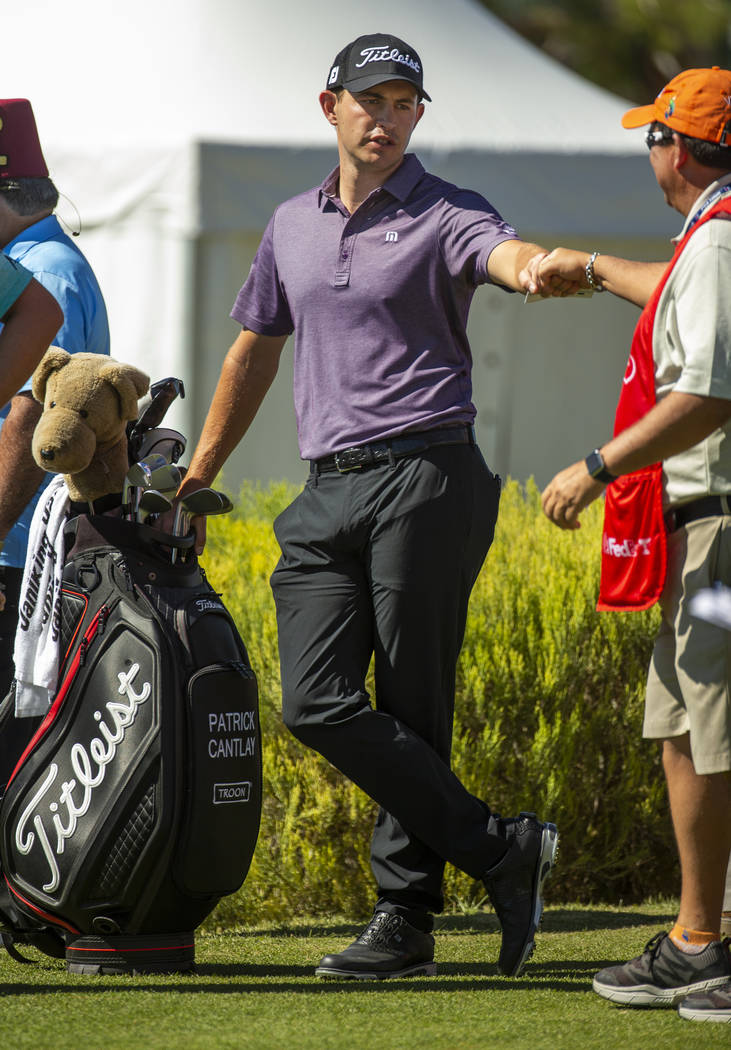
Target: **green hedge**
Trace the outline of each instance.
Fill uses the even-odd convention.
[[[645,673],[657,620],[656,610],[642,614],[597,614],[594,609],[599,567],[601,505],[589,508],[577,533],[563,533],[544,520],[537,487],[509,482],[504,490],[495,542],[474,590],[458,676],[453,765],[467,786],[504,815],[526,808],[558,823],[561,835],[560,861],[550,888],[554,900],[628,902],[676,892],[678,875],[657,746],[640,738]],[[261,832],[251,871],[242,890],[221,903],[208,923],[217,926],[324,913],[366,916],[372,907],[374,888],[368,863],[369,841],[376,810],[372,802],[315,754],[304,749],[282,726],[274,607],[267,580],[279,554],[270,522],[297,490],[284,484],[243,489],[236,516],[211,521],[205,564],[212,583],[221,590],[247,644],[260,683],[265,792]],[[472,905],[483,899],[482,885],[448,866],[445,883],[448,909]]]

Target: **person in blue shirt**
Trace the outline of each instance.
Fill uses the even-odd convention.
[[[80,250],[64,232],[54,214],[59,194],[48,174],[30,102],[25,99],[0,99],[0,249],[7,257],[22,264],[57,301],[63,313],[63,321],[53,343],[71,353],[82,352],[109,354],[110,340],[106,307],[92,268]],[[17,599],[25,560],[29,525],[37,501],[50,476],[37,467],[31,455],[31,438],[42,409],[33,399],[29,380],[0,410],[0,584],[5,593],[5,608],[0,614],[0,700],[7,694],[13,679],[12,655],[17,618]],[[0,751],[5,749],[7,733],[2,732]]]
[[[33,279],[31,273],[18,263],[0,253],[0,355],[0,402],[13,395],[36,367],[63,320],[63,315],[55,299]],[[2,599],[0,594],[0,611],[2,607]]]

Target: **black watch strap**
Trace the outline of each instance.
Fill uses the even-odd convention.
[[[615,480],[618,476],[611,473],[606,467],[602,455],[598,449],[594,449],[585,459],[585,463],[590,476],[601,482],[608,484]]]

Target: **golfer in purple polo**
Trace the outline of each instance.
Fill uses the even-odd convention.
[[[320,185],[279,206],[269,224],[231,314],[243,327],[228,355],[181,493],[210,484],[250,425],[276,373],[284,341],[294,331],[294,392],[301,457],[311,463],[304,490],[274,523],[282,554],[271,581],[277,608],[284,721],[300,741],[319,752],[380,805],[370,859],[378,893],[372,920],[353,944],[322,959],[315,973],[323,977],[381,978],[436,974],[432,915],[443,908],[442,879],[446,860],[484,882],[502,926],[501,973],[518,976],[531,953],[542,908],[542,886],[555,861],[557,830],[529,813],[503,819],[464,787],[450,767],[456,665],[462,641],[470,592],[493,538],[501,486],[475,444],[467,318],[472,297],[481,283],[531,292],[543,248],[525,242],[482,196],[427,174],[415,155],[404,152],[428,102],[420,57],[410,45],[386,32],[359,37],[336,55],[319,104],[336,133],[340,164]],[[365,677],[375,653],[375,698],[366,692]],[[557,282],[550,294],[564,294],[574,287]]]

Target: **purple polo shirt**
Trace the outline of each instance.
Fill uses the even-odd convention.
[[[481,195],[459,188],[425,172],[416,155],[406,155],[398,170],[351,215],[337,197],[338,168],[319,186],[280,205],[269,222],[246,281],[230,315],[244,327],[262,335],[279,336],[295,332],[294,395],[301,458],[306,460],[401,433],[474,420],[471,380],[472,358],[466,332],[469,307],[477,285],[489,282],[486,262],[495,245],[518,235]]]

